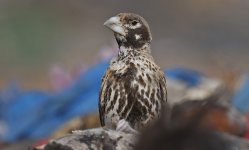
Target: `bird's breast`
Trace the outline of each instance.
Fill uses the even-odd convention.
[[[125,59],[120,60],[117,58],[113,58],[110,63],[110,70],[113,71],[114,71],[119,74],[122,73],[120,74],[124,73],[130,69],[134,70],[138,70],[140,72],[151,74],[152,74],[160,70],[158,66],[157,66],[153,60],[153,59],[145,57],[146,56],[138,56],[136,57],[128,57]]]

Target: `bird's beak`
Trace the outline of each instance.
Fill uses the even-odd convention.
[[[105,22],[104,25],[105,26],[112,30],[113,31],[124,36],[125,36],[125,31],[123,27],[122,28],[122,24],[120,20],[120,17],[116,16],[112,17]]]

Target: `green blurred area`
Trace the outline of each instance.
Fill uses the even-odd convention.
[[[7,63],[9,67],[18,67],[15,65],[23,65],[32,66],[36,64],[44,63],[46,61],[51,59],[54,53],[51,49],[55,40],[55,32],[58,32],[56,25],[55,17],[48,14],[44,14],[38,7],[37,9],[31,10],[24,9],[24,10],[13,11],[12,14],[8,14],[5,19],[3,19],[0,29],[1,38],[0,40],[2,56],[1,57],[1,65],[5,66]]]

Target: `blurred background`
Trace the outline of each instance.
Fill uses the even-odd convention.
[[[117,47],[112,33],[103,26],[103,22],[112,16],[122,12],[132,12],[137,13],[144,17],[149,23],[153,37],[152,48],[152,53],[157,63],[163,68],[173,68],[178,67],[187,68],[198,71],[206,75],[224,80],[229,84],[241,76],[249,72],[249,1],[243,0],[158,0],[151,1],[133,0],[44,0],[0,0],[0,87],[1,95],[0,99],[2,107],[0,118],[0,136],[2,130],[2,137],[3,141],[14,141],[26,136],[23,134],[14,138],[5,138],[7,133],[6,126],[13,123],[5,116],[10,108],[7,111],[7,106],[11,106],[10,102],[16,101],[20,102],[20,95],[13,98],[13,95],[23,93],[27,94],[31,91],[35,91],[32,96],[28,96],[28,99],[33,102],[42,97],[41,99],[51,99],[59,97],[66,97],[59,94],[71,88],[75,91],[80,77],[85,78],[81,85],[88,89],[88,86],[83,85],[87,80],[87,72],[92,69],[98,70],[99,74],[96,78],[100,78],[107,64],[109,57],[116,53]],[[95,89],[93,99],[97,101],[97,93],[99,86],[99,82],[95,82]],[[80,114],[85,114],[85,111],[67,116],[62,122]],[[97,103],[96,101],[92,107],[95,113]],[[19,113],[18,119],[22,118],[21,114]],[[103,62],[104,66],[97,66]],[[41,109],[40,113],[47,110]],[[6,122],[1,125],[1,120]],[[87,98],[82,95],[81,99]],[[18,113],[13,110],[13,114]],[[40,100],[41,103],[46,100]],[[55,130],[51,128],[51,132]]]
[[[158,63],[163,67],[181,66],[194,68],[205,72],[212,71],[217,72],[218,67],[227,67],[231,69],[236,69],[241,72],[248,71],[249,41],[249,2],[242,0],[190,0],[186,1],[178,0],[173,1],[165,0],[148,1],[116,0],[105,0],[101,1],[91,0],[47,0],[43,1],[33,0],[1,0],[0,3],[0,65],[1,70],[0,87],[4,87],[10,80],[19,80],[26,88],[36,88],[49,89],[50,87],[47,73],[52,64],[60,64],[64,67],[70,70],[76,66],[92,64],[96,61],[96,55],[101,48],[111,43],[113,39],[112,33],[103,26],[103,22],[111,16],[121,12],[134,12],[139,14],[146,18],[149,23],[153,35],[152,52]]]

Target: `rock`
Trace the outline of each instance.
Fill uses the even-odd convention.
[[[96,129],[92,129],[81,131],[74,131],[73,134],[69,134],[57,139],[51,141],[42,149],[45,150],[101,150],[99,149],[108,150],[130,150],[134,147],[136,139],[136,135],[131,134],[122,132],[120,132],[113,130],[109,130],[101,128],[94,128]]]

